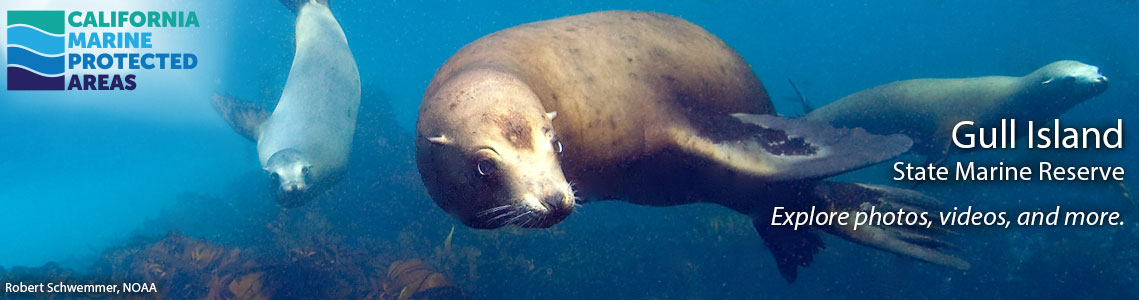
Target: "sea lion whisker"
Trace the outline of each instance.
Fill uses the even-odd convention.
[[[513,209],[509,211],[509,215],[514,215],[516,216],[509,218],[511,219],[501,219],[497,226],[504,226],[510,224],[511,224],[511,220],[515,219],[522,212],[524,208],[519,206],[513,206]]]
[[[482,217],[502,210],[505,209],[512,207],[514,205],[509,204],[490,208],[482,211],[475,215],[478,217]]]
[[[501,218],[511,215],[517,212],[515,211],[517,210],[509,210],[497,215],[497,216],[487,220],[486,223],[490,223]]]
[[[497,212],[501,210],[510,208],[510,204],[505,204],[507,205],[494,206],[494,208],[486,209],[475,215],[478,216],[486,216],[486,214],[489,214],[493,212]]]
[[[521,218],[529,215],[533,213],[535,211],[531,210],[529,210],[524,213],[513,217],[506,221],[505,224],[513,224],[518,225],[518,224],[514,222],[518,221]]]

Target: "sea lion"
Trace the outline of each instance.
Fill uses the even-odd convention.
[[[757,229],[774,255],[782,275],[791,282],[796,276],[798,267],[807,265],[823,246],[818,229],[877,248],[944,265],[967,267],[966,262],[937,250],[944,244],[919,229],[915,233],[882,227],[854,232],[838,226],[793,229],[770,225],[774,206],[852,211],[873,204],[929,207],[934,202],[920,193],[890,188],[824,181],[820,179],[889,159],[907,150],[911,142],[902,135],[876,136],[859,129],[835,129],[820,123],[774,117],[771,100],[746,62],[719,38],[684,20],[655,12],[605,11],[521,25],[490,34],[463,47],[438,70],[421,101],[416,131],[417,165],[429,194],[440,207],[473,228],[495,228],[509,224],[525,227],[550,227],[568,216],[579,201],[618,200],[644,205],[669,206],[700,202],[716,203],[752,216]]]
[[[959,121],[972,120],[977,127],[997,127],[1001,119],[1013,119],[1039,122],[1055,118],[1074,106],[1104,92],[1110,86],[1107,78],[1099,73],[1097,67],[1070,60],[1062,60],[1047,65],[1023,77],[996,76],[950,79],[916,79],[894,82],[855,93],[812,111],[805,116],[807,120],[826,122],[838,127],[861,127],[874,134],[905,134],[914,140],[913,152],[925,155],[930,162],[939,162],[948,155],[965,150],[952,147],[952,129]]]
[[[296,0],[281,0],[285,5],[297,13],[296,32],[296,52],[288,78],[281,96],[271,114],[258,105],[228,96],[214,95],[213,106],[238,133],[256,142],[260,162],[264,170],[269,173],[277,201],[283,207],[296,207],[307,203],[314,195],[326,190],[337,180],[345,169],[351,147],[361,95],[359,74],[344,33],[325,2]]]

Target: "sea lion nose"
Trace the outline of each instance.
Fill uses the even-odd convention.
[[[543,205],[552,212],[557,211],[565,210],[565,201],[566,195],[562,192],[557,192],[543,198],[542,201]]]
[[[301,190],[301,185],[296,183],[291,183],[293,184],[286,184],[282,186],[282,190],[285,192],[290,193],[295,192]]]
[[[1108,82],[1108,78],[1106,76],[1102,76],[1102,75],[1096,78],[1097,83],[1098,82]]]

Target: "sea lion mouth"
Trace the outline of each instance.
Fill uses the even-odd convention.
[[[273,195],[279,206],[286,208],[295,208],[303,206],[309,203],[313,197],[311,190],[309,187],[302,184],[280,185],[275,183],[270,187],[273,191]]]
[[[476,217],[478,227],[488,229],[494,229],[509,225],[512,225],[524,228],[548,228],[558,223],[566,218],[572,212],[573,208],[567,209],[549,210],[544,212],[534,209],[522,208],[515,205],[503,205],[496,207],[490,208],[479,213]]]
[[[474,227],[489,229],[494,229],[509,225],[525,228],[548,228],[562,221],[574,211],[576,204],[572,194],[559,194],[548,196],[542,201],[548,204],[539,209],[532,208],[519,204],[506,204],[485,209],[475,214]],[[510,201],[510,203],[524,203],[520,201]],[[569,205],[560,205],[567,201]],[[562,199],[568,197],[568,200]]]
[[[1110,85],[1110,82],[1106,76],[1100,75],[1091,80],[1094,89],[1098,92],[1102,92],[1107,89]]]

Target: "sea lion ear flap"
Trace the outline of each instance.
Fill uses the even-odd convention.
[[[557,112],[556,111],[552,111],[544,114],[547,119],[552,121],[557,116]]]
[[[444,135],[438,135],[440,136],[430,137],[426,137],[426,139],[434,144],[441,145],[447,145],[451,143],[451,140]]]

